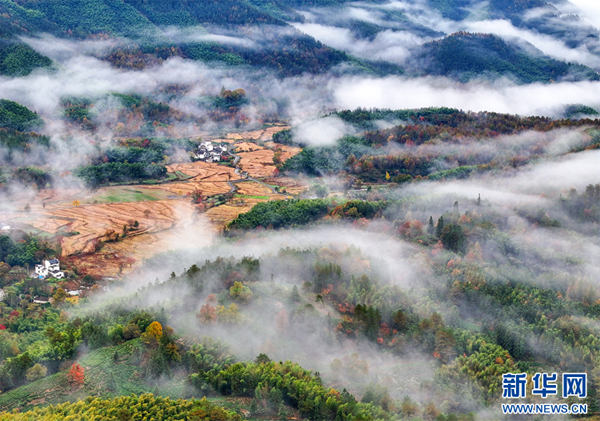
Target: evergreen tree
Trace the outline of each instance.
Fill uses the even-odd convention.
[[[436,231],[435,232],[437,237],[439,238],[441,235],[444,228],[444,223],[443,216],[441,216],[438,220],[436,227]]]
[[[449,224],[443,228],[440,238],[445,248],[451,251],[465,253],[467,246],[467,239],[463,229],[460,225],[454,224]]]
[[[435,229],[432,216],[431,215],[428,222],[428,226],[427,230],[428,234],[432,235],[435,231]]]

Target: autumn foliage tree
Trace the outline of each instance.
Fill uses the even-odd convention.
[[[163,327],[159,322],[155,321],[148,326],[146,330],[141,336],[142,340],[147,344],[154,346],[158,345],[163,335]]]
[[[84,384],[84,368],[79,364],[75,363],[69,370],[67,376],[68,380],[71,385],[72,389],[80,387]]]
[[[230,294],[233,299],[240,301],[245,303],[251,301],[253,293],[248,287],[243,285],[242,282],[236,281],[232,287],[230,287]]]
[[[217,313],[216,308],[207,303],[201,307],[198,317],[201,323],[204,324],[209,324],[215,322],[217,319]]]

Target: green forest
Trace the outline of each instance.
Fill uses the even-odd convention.
[[[600,35],[594,2],[567,0],[400,0],[0,0],[0,421],[468,421],[508,419],[507,403],[534,409],[513,419],[528,421],[547,419],[600,420]],[[561,406],[585,410],[561,415],[540,413]],[[566,374],[585,379],[585,392],[570,381]]]
[[[535,57],[526,53],[518,48],[493,35],[461,32],[453,34],[441,40],[427,43],[422,46],[422,52],[415,57],[416,61],[422,60],[427,64],[422,67],[425,74],[441,75],[453,77],[465,82],[473,78],[478,78],[487,73],[507,76],[515,79],[518,83],[551,82],[567,77],[571,80],[599,80],[600,76],[592,69],[582,65],[562,62],[548,57]]]

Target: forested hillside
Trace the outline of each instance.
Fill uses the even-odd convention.
[[[466,113],[462,111],[440,108],[413,110],[349,110],[337,112],[337,116],[361,130],[373,128],[374,122],[404,120],[408,123],[381,130],[366,130],[362,136],[348,136],[341,139],[333,146],[307,146],[298,154],[283,164],[281,169],[288,172],[314,175],[339,174],[351,185],[358,180],[365,182],[386,182],[403,183],[426,178],[430,180],[477,177],[488,171],[496,172],[508,168],[517,168],[538,160],[552,153],[552,131],[563,128],[594,128],[584,142],[566,149],[564,153],[599,148],[598,128],[599,121],[587,119],[577,120],[562,119],[556,120],[540,117],[523,118],[518,116],[494,113]],[[513,136],[527,131],[540,133],[520,145],[502,144],[506,136]],[[293,143],[293,132],[281,132],[274,137],[284,142]],[[502,151],[501,156],[491,152],[484,144]],[[392,147],[395,153],[389,153]]]
[[[507,43],[498,37],[486,34],[454,33],[439,41],[423,44],[421,52],[417,53],[415,59],[417,68],[426,74],[448,76],[465,82],[473,78],[487,77],[496,78],[502,76],[512,79],[519,83],[526,83],[543,82],[548,83],[563,80],[600,80],[600,75],[595,71],[585,66],[562,62],[548,57],[530,55],[520,48]]]
[[[225,2],[177,2],[125,0],[14,1],[6,0],[0,7],[6,11],[1,18],[4,37],[48,33],[62,37],[83,39],[87,38],[126,37],[134,43],[124,48],[118,46],[106,57],[113,63],[139,69],[140,63],[155,63],[176,56],[215,64],[238,65],[244,64],[276,71],[285,76],[325,72],[343,63],[359,71],[378,75],[402,74],[402,65],[392,56],[374,60],[361,53],[361,60],[354,58],[352,48],[341,52],[293,28],[289,23],[307,21],[294,8],[299,10],[314,7],[324,8],[311,19],[320,24],[349,29],[359,40],[375,41],[379,37],[406,31],[424,39],[441,37],[443,33],[416,21],[399,10],[378,9],[376,4],[366,6],[365,13],[375,13],[379,16],[376,22],[368,19],[332,20],[331,13],[336,9],[345,10],[345,3],[336,1],[275,3],[232,0]],[[409,46],[410,56],[406,62],[416,76],[424,74],[448,76],[464,81],[474,78],[495,78],[503,76],[521,83],[546,82],[564,80],[596,80],[599,74],[585,66],[532,53],[494,36],[479,34],[458,33],[441,39],[422,43],[421,47]],[[49,59],[29,50],[23,43],[0,51],[0,73],[11,76],[25,75],[35,68],[51,66]],[[491,2],[488,6],[492,17],[512,19],[517,26],[521,23],[520,15],[528,10],[544,6],[543,2]],[[466,18],[472,1],[445,1],[431,1],[429,5],[448,18],[458,20]],[[193,33],[174,33],[166,28],[177,28],[179,32],[192,29]],[[229,43],[220,36],[232,37]],[[581,44],[580,39],[569,42]],[[235,37],[248,42],[236,41]]]
[[[508,411],[526,411],[514,419],[572,419],[596,421],[600,412],[600,239],[600,35],[595,4],[580,0],[0,0],[0,421],[68,420],[311,421],[468,421],[509,419]]]

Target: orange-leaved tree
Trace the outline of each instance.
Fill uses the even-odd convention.
[[[147,328],[145,332],[141,336],[142,340],[147,344],[154,346],[157,346],[161,339],[163,335],[163,329],[162,325],[158,322],[154,320]]]
[[[84,383],[84,368],[80,364],[74,363],[69,370],[67,377],[70,383],[72,388],[76,388],[82,386]]]

